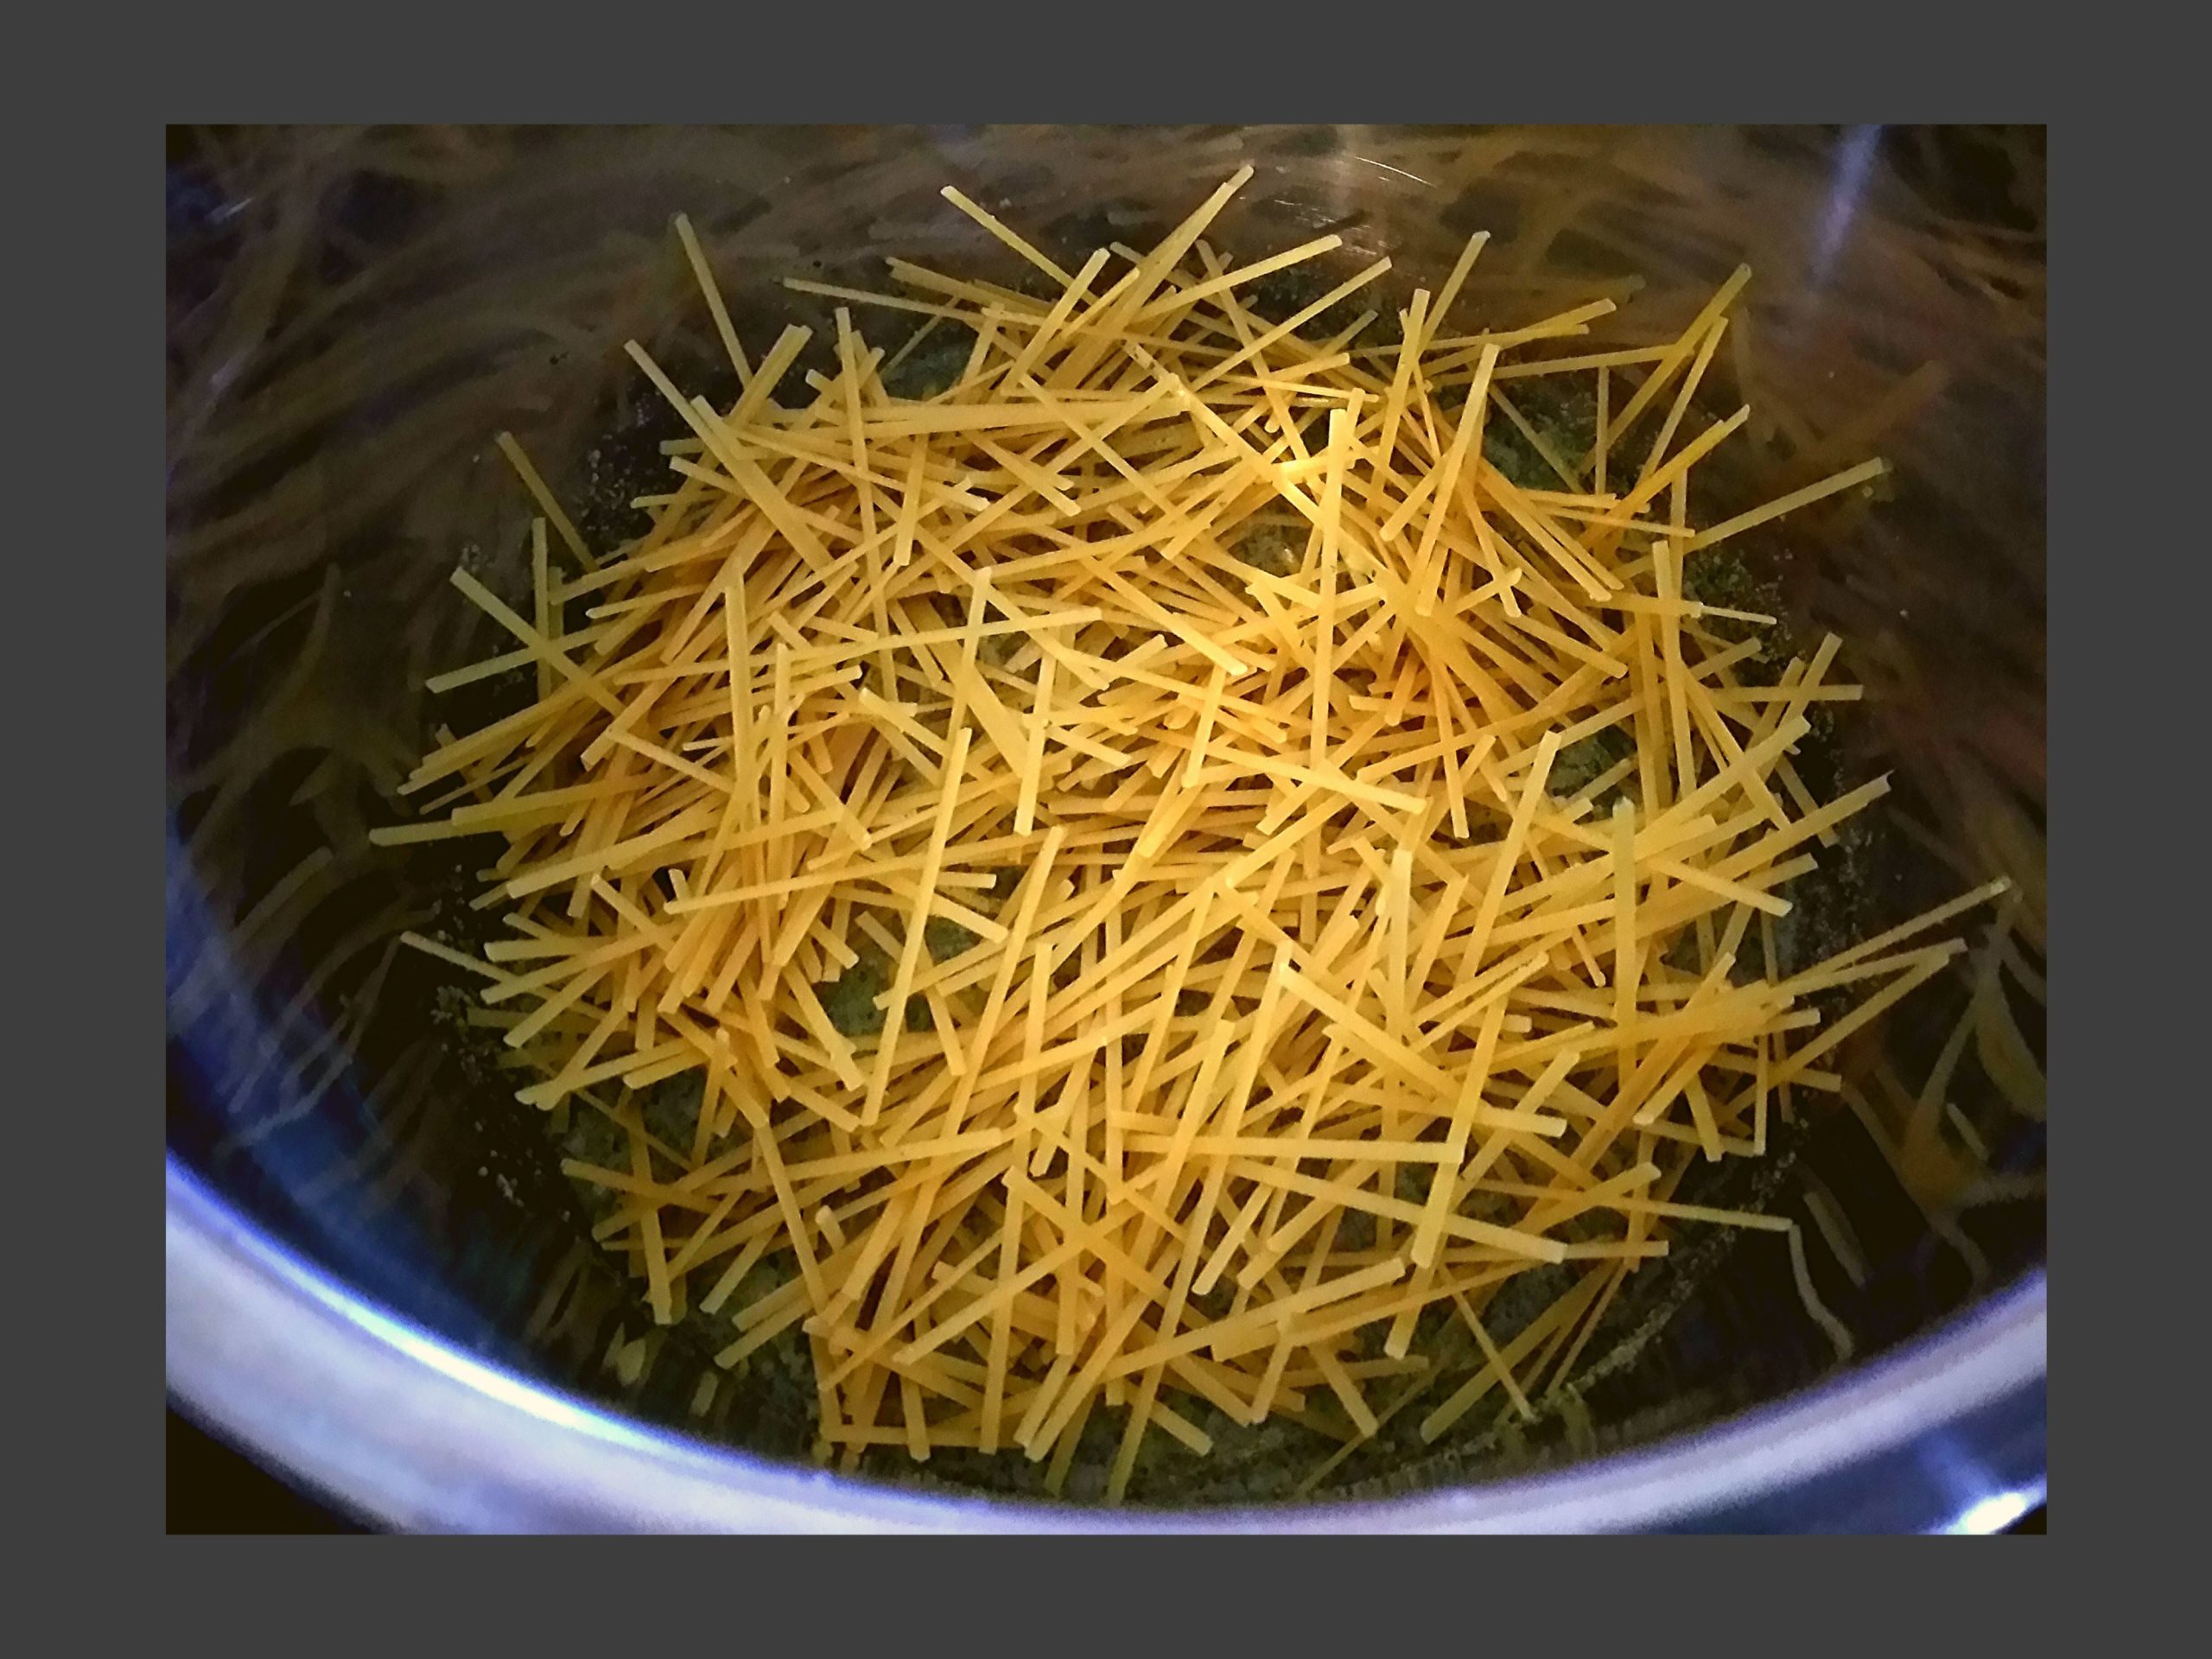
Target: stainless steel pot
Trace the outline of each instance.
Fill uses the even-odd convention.
[[[372,853],[361,837],[435,717],[416,688],[471,652],[442,582],[454,560],[516,557],[524,511],[487,449],[495,431],[517,429],[584,512],[625,410],[620,343],[632,335],[681,356],[690,302],[664,227],[684,210],[707,238],[745,328],[768,334],[814,304],[773,286],[795,268],[863,281],[888,251],[992,269],[999,252],[936,197],[950,181],[1050,242],[1138,241],[1245,159],[1259,172],[1222,238],[1259,250],[1338,229],[1350,259],[1390,252],[1403,285],[1436,279],[1471,228],[1495,232],[1468,305],[1640,289],[1607,327],[1623,340],[1669,333],[1740,258],[1758,272],[1728,377],[1755,402],[1743,483],[1767,490],[1878,446],[1898,464],[1896,499],[1796,530],[1776,554],[1794,613],[1844,633],[1869,691],[1863,741],[1900,773],[1906,861],[1882,868],[1883,903],[2002,870],[2017,880],[2022,981],[2040,989],[2044,918],[2043,233],[2039,138],[2010,131],[1228,129],[213,131],[179,140],[170,167],[168,1369],[173,1395],[195,1417],[371,1519],[420,1529],[1986,1529],[2042,1499],[2045,1307],[2038,1123],[1989,1149],[2015,1179],[2012,1200],[1925,1223],[1848,1120],[1808,1130],[1801,1157],[1859,1224],[1866,1283],[1838,1294],[1865,1354],[1837,1369],[1772,1309],[1770,1262],[1718,1257],[1673,1328],[1688,1333],[1591,1433],[1535,1450],[1482,1447],[1298,1508],[1218,1503],[1113,1513],[836,1477],[791,1460],[791,1424],[688,1409],[704,1358],[656,1337],[592,1249],[543,1139],[444,1033],[438,984],[384,950],[393,925],[451,900],[460,865]],[[1910,1071],[1927,1040],[1910,1018],[1852,1063]],[[2019,1023],[2040,1044],[2039,1003],[2023,998]]]

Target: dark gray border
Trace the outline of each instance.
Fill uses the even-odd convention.
[[[105,496],[113,487],[111,442],[92,441],[114,433],[116,405],[109,388],[136,385],[158,343],[133,336],[157,327],[149,305],[142,319],[136,312],[149,238],[134,208],[147,177],[148,129],[118,126],[102,130],[81,119],[80,111],[57,130],[67,132],[66,161],[106,166],[91,180],[75,177],[21,216],[25,225],[66,226],[66,240],[73,251],[47,270],[57,288],[76,301],[75,308],[64,304],[54,327],[25,331],[19,340],[31,359],[22,371],[29,385],[57,389],[41,395],[39,425],[54,443],[63,468],[37,493],[54,522],[49,537],[77,530],[85,523],[80,503]],[[440,18],[435,29],[413,29],[387,8],[373,19],[356,16],[341,33],[324,35],[326,25],[291,13],[296,40],[309,31],[317,38],[312,56],[340,67],[355,90],[345,94],[294,78],[299,59],[283,67],[283,80],[276,80],[276,65],[253,60],[269,40],[207,38],[203,53],[177,53],[159,44],[144,52],[164,82],[164,100],[184,106],[179,112],[304,116],[373,104],[379,113],[413,116],[451,114],[459,107],[480,115],[505,105],[513,114],[568,112],[585,107],[587,87],[606,90],[604,54],[592,48],[607,26],[502,32],[495,73],[487,75],[485,62],[457,51],[450,15]],[[1777,53],[1794,70],[1810,70],[1832,86],[1828,99],[1865,101],[1923,111],[1939,101],[1947,113],[2019,113],[2047,105],[2044,87],[2024,63],[2011,60],[2032,28],[1991,31],[1986,22],[1948,42],[1924,15],[1907,27],[1856,9],[1847,20],[1808,21],[1789,28],[1787,53]],[[115,1496],[154,1466],[149,1378],[133,1378],[131,1356],[143,1339],[124,1319],[36,1321],[38,1328],[83,1331],[84,1356],[68,1367],[73,1392],[84,1400],[85,1427],[73,1426],[48,1440],[73,1465],[68,1486],[77,1494],[48,1517],[68,1526],[71,1505],[79,1505],[87,1522],[96,1511],[111,1526],[119,1507]],[[760,72],[768,54],[748,51],[742,58],[695,53],[702,24],[696,12],[640,25],[637,48],[623,54],[638,92],[617,92],[606,113],[732,112],[733,102],[742,105],[742,113],[753,119],[794,116],[813,75],[779,77]],[[1482,113],[1495,118],[1596,112],[1529,107],[1558,92],[1556,86],[1536,91],[1537,77],[1508,77],[1501,87],[1478,82],[1472,73],[1474,57],[1482,54],[1505,55],[1504,41],[1489,16],[1466,15],[1460,27],[1428,25],[1438,48],[1429,53],[1378,51],[1373,55],[1393,82],[1387,98],[1372,89],[1353,100],[1370,109],[1385,103],[1397,120],[1421,115],[1459,115],[1479,100]],[[129,1071],[118,1078],[105,1064],[90,1065],[86,1056],[103,1055],[112,1030],[113,948],[102,929],[85,929],[80,899],[72,896],[72,915],[39,921],[39,936],[48,943],[40,960],[41,982],[82,988],[65,1001],[86,1011],[85,1031],[90,1048],[58,1046],[49,1052],[69,1052],[67,1065],[56,1065],[54,1086],[29,1097],[48,1107],[104,1117],[104,1101],[118,1083],[126,1098],[145,1083],[132,1084]],[[2099,204],[2118,219],[2120,210],[2113,194],[2100,193],[2099,180],[2141,177],[2133,167],[2122,168],[2116,155],[2103,171],[2091,173],[2095,140],[2088,128],[2068,130],[2053,154],[2054,191],[2066,200],[2070,245],[2131,249],[2130,257],[2108,264],[2093,263],[2085,252],[2069,260],[2073,273],[2062,286],[2072,296],[2077,284],[2083,291],[2069,302],[2081,315],[2095,304],[2101,315],[2123,315],[2134,294],[2114,292],[2100,301],[2086,290],[2101,283],[2103,269],[2124,273],[2117,280],[2139,289],[2149,263],[2140,256],[2142,219],[2130,209],[2126,226],[2114,223],[2110,235],[2097,237],[2084,222]],[[1236,105],[1315,102],[1315,91],[1295,99],[1272,71],[1229,77],[1205,76],[1199,88],[1198,73],[1210,60],[1192,18],[1180,16],[1185,52],[1162,55],[1154,47],[1142,76],[1115,73],[1106,99],[1074,95],[1073,103],[1120,102],[1129,113],[1185,113],[1163,107],[1168,100],[1205,103],[1208,112],[1234,113]],[[1672,50],[1662,36],[1675,35],[1675,26],[1641,31],[1637,52],[1621,54],[1610,66],[1599,54],[1578,55],[1573,79],[1582,88],[1585,105],[1602,103],[1608,116],[1664,115],[1651,106],[1669,86],[1690,86],[1698,83],[1683,76],[1713,75],[1720,62],[1704,56],[1704,31],[1683,27]],[[101,872],[113,871],[114,886],[109,887],[119,912],[124,893],[143,891],[148,901],[131,908],[139,915],[158,913],[151,901],[157,878],[152,856],[152,812],[142,820],[124,804],[101,818],[108,835],[122,845],[79,855],[95,858]],[[894,90],[934,83],[915,71],[912,43],[893,34],[876,36],[897,60],[894,86],[859,92],[882,57],[868,49],[868,35],[857,29],[846,45],[857,48],[838,79],[849,69],[852,91],[831,99],[832,105],[864,101],[876,118],[912,118],[912,93]],[[2121,466],[2117,428],[2087,411],[2125,403],[2132,408],[2150,394],[2150,389],[2086,385],[2087,362],[2069,358],[2069,382],[2081,381],[2058,404],[2061,417],[2080,429],[2069,434],[2069,454],[2088,454],[2094,464],[2100,435],[2113,452],[2114,472]],[[137,1233],[137,1222],[113,1228],[94,1225],[73,1200],[71,1215],[54,1219],[56,1233],[79,1241],[85,1251],[111,1248],[122,1259],[111,1274],[94,1262],[92,1274],[67,1283],[135,1280],[151,1239]],[[83,560],[99,556],[97,550],[70,550],[59,539],[43,540],[65,556],[51,562],[39,561],[31,573],[35,582],[51,585],[51,594],[35,589],[23,613],[67,619],[83,605],[87,577]],[[2069,593],[2066,654],[2083,658],[2104,644],[2094,636],[2120,624],[2097,613],[2091,588],[2080,563],[2061,572]],[[296,1554],[279,1573],[254,1570],[233,1582],[251,1584],[256,1599],[266,1599],[270,1610],[294,1600],[309,1615],[328,1604]],[[1680,1605],[1683,1589],[1679,1560],[1660,1567],[1656,1552],[1636,1552],[1650,1561],[1655,1580],[1639,1592],[1626,1553],[1618,1551],[1607,1567],[1623,1599],[1634,1599],[1647,1606]],[[969,49],[961,81],[979,89],[981,102],[1034,103],[1038,79],[1024,83],[995,76],[988,48],[964,41]],[[22,642],[61,658],[38,683],[54,686],[83,683],[75,663],[86,649],[80,630],[69,626],[27,630]],[[2053,524],[2063,526],[2070,514],[2075,532],[2059,544],[2078,548],[2114,535],[2108,501],[2098,504],[2099,525],[2093,531],[2088,516],[2092,510],[2082,490],[2053,489]],[[28,721],[32,753],[24,758],[26,769],[48,763],[48,776],[77,777],[69,762],[87,753],[67,724],[44,732]],[[1424,1560],[1420,1581],[1426,1593],[1410,1601],[1376,1597],[1376,1611],[1366,1624],[1371,1637],[1378,1623],[1406,1634],[1406,1616],[1435,1602],[1434,1592],[1461,1580],[1450,1573],[1444,1581],[1428,1577],[1435,1560]],[[1826,1594],[1820,1598],[1821,1624],[1838,1630],[1850,1613],[1869,1604],[1879,1617],[1894,1619],[1904,1597],[1885,1584],[1881,1594],[1863,1600],[1850,1595]],[[585,49],[579,57],[600,57],[598,64],[579,63],[567,88],[534,49],[556,35],[575,41]],[[2082,1457],[2080,1477],[2069,1474],[2069,1514],[2077,1503],[2086,1516],[2102,1475],[2092,1475],[2092,1465],[2117,1471],[2128,1459]],[[797,60],[818,71],[829,61],[827,45],[841,37],[818,13],[803,21],[809,26]],[[106,728],[103,748],[133,747],[127,737],[136,707],[150,710],[154,702],[121,703]],[[111,629],[100,636],[124,661],[143,649],[146,662],[158,661],[156,628],[150,618],[142,648],[115,640]],[[2090,1143],[2084,1140],[2078,1163],[2069,1159],[2069,1189],[2088,1190],[2095,1182]],[[1267,20],[1240,13],[1236,19],[1240,55],[1258,49],[1249,37],[1266,29]],[[2101,1090],[2114,1110],[2158,1096],[2147,1087]],[[1751,64],[1738,64],[1720,79],[1723,85],[1771,86]],[[2089,1351],[2089,1327],[2103,1314],[2086,1298],[2078,1314],[2085,1333],[2076,1340]],[[142,823],[148,851],[143,875],[135,865],[131,825]],[[2069,1249],[2088,1260],[2099,1247],[2097,1236],[2085,1230]],[[1306,44],[1296,55],[1309,75],[1320,61],[1311,51],[1314,35],[1297,30]],[[2125,1229],[2107,1230],[2105,1249],[2137,1248]],[[1732,1593],[1758,1596],[1765,1584],[1732,1576]],[[69,1198],[54,1183],[32,1193],[35,1203]],[[120,202],[123,211],[86,215],[86,200]],[[83,1118],[69,1132],[78,1145],[99,1130]],[[158,501],[148,500],[143,520],[150,534],[160,523]],[[2081,1408],[2082,1421],[2109,1422],[2117,1414],[2098,1413],[2092,1403]],[[1532,1551],[1515,1549],[1514,1571],[1518,1575],[1532,1567]],[[1332,56],[1321,66],[1334,79],[1348,73],[1341,58]],[[860,112],[816,104],[804,113],[849,116]],[[849,1562],[830,1576],[842,1586],[853,1586]],[[2104,1352],[2131,1353],[2133,1347],[2116,1337],[2113,1344],[2097,1344]],[[153,791],[155,773],[149,755],[139,786]],[[1082,55],[1096,62],[1105,47],[1094,37]],[[152,1231],[150,1207],[125,1206]],[[2139,425],[2178,433],[2180,426],[2146,417]],[[1801,1625],[1803,1605],[1775,1611]],[[2083,1372],[2073,1386],[2088,1394],[2097,1380]],[[840,1613],[854,1611],[854,1600],[874,1601],[877,1597],[841,1598]],[[1955,1565],[1938,1569],[1952,1585],[1962,1587]],[[160,443],[157,410],[148,409],[154,443]],[[565,1616],[581,1599],[570,1594],[557,1598]],[[988,89],[1027,85],[1030,92],[993,94]],[[1234,1599],[1247,1613],[1255,1608],[1249,1592]],[[1743,37],[1731,35],[1724,58],[1743,45]],[[1572,30],[1598,32],[1595,21],[1579,21]],[[2069,999],[2069,1007],[2094,1012],[2093,1001]],[[1325,90],[1330,101],[1344,102],[1340,86]],[[404,1595],[377,1599],[386,1606],[407,1603]],[[2114,638],[2112,647],[2133,653],[2133,642]],[[2104,141],[2117,148],[2122,137],[2108,129]],[[717,1617],[724,1634],[730,1634],[731,1614]],[[1777,100],[1802,106],[1804,92]],[[1587,1564],[1576,1564],[1571,1577],[1581,1582]],[[1438,1609],[1456,1625],[1461,1621],[1449,1608]],[[266,88],[278,83],[289,89],[272,97]],[[127,416],[137,406],[126,397],[121,406]],[[129,924],[128,914],[117,916],[118,931]],[[459,1573],[476,1571],[474,1565],[446,1569]],[[1378,43],[1389,32],[1370,24]],[[1277,113],[1277,110],[1246,109],[1244,114]],[[204,13],[195,15],[194,28],[206,27]],[[125,184],[121,192],[107,188],[110,181]],[[2141,549],[2157,544],[2148,538],[2134,542]],[[1111,33],[1128,37],[1128,22]],[[1465,1567],[1471,1580],[1484,1567]],[[1087,32],[1096,36],[1096,19],[1090,20]],[[88,1091],[83,1085],[95,1080],[102,1086]],[[1388,1605],[1396,1611],[1384,1617],[1380,1609]],[[637,102],[651,105],[650,111],[636,110]],[[43,356],[67,360],[46,365]]]

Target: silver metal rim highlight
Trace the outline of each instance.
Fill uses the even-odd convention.
[[[2041,1398],[2047,1351],[2046,1285],[2040,1271],[1938,1331],[1815,1388],[1700,1432],[1543,1475],[1370,1503],[1276,1509],[1113,1511],[931,1496],[784,1465],[641,1424],[492,1364],[383,1311],[270,1242],[172,1158],[167,1169],[167,1365],[171,1395],[203,1424],[372,1522],[397,1530],[520,1532],[1584,1532],[1735,1525],[1730,1517],[1787,1513],[1792,1493],[1886,1483],[1852,1502],[1915,1529],[1982,1529],[2042,1499]],[[1979,1462],[1967,1421],[2032,1390],[2037,1397],[2031,1469],[2019,1452]]]

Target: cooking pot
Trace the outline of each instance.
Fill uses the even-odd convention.
[[[2045,1477],[2041,1069],[2044,957],[2044,197],[2038,130],[1340,127],[210,130],[173,133],[168,175],[168,1372],[175,1402],[262,1460],[374,1523],[417,1529],[1295,1530],[1991,1529],[2042,1501]],[[1747,543],[1745,567],[1802,632],[1836,631],[1867,697],[1838,725],[1837,766],[1891,768],[1898,786],[1857,860],[1852,915],[1872,925],[2003,874],[2012,893],[1960,924],[2006,1016],[1953,1076],[1951,1104],[1978,1173],[1946,1185],[1895,1155],[1884,1090],[1919,1085],[1970,987],[1923,996],[1841,1055],[1853,1101],[1804,1097],[1749,1198],[1803,1221],[1814,1281],[1848,1337],[1840,1345],[1808,1319],[1772,1234],[1681,1249],[1573,1410],[1367,1461],[1298,1501],[1264,1467],[1234,1467],[1122,1510],[1041,1501],[982,1473],[817,1466],[791,1398],[741,1382],[709,1391],[712,1346],[653,1325],[558,1171],[558,1148],[472,1040],[442,970],[391,942],[475,891],[465,853],[371,846],[365,831],[401,814],[395,787],[441,721],[465,729],[471,705],[426,699],[422,681],[486,652],[447,574],[524,559],[530,506],[492,442],[514,430],[590,534],[619,534],[652,429],[622,344],[703,365],[714,338],[668,223],[690,214],[753,355],[789,321],[829,331],[828,302],[781,288],[786,275],[876,288],[886,255],[1004,276],[1009,256],[937,194],[951,182],[1052,251],[1147,240],[1245,162],[1255,176],[1212,234],[1245,257],[1335,232],[1347,271],[1389,253],[1390,304],[1438,283],[1472,230],[1493,233],[1459,305],[1515,321],[1606,296],[1592,347],[1669,339],[1739,261],[1755,270],[1707,391],[1755,410],[1724,475],[1749,504],[1878,452],[1895,465],[1881,499],[1846,499]],[[888,311],[855,319],[887,344],[914,321]]]

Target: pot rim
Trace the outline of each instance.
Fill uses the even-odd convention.
[[[2046,1284],[2041,1268],[1896,1349],[1804,1389],[1708,1427],[1547,1472],[1390,1498],[1278,1507],[1121,1510],[909,1491],[791,1465],[642,1423],[481,1358],[385,1309],[266,1236],[171,1154],[166,1171],[167,1376],[172,1400],[204,1425],[356,1513],[395,1531],[956,1532],[967,1533],[1578,1532],[1666,1530],[1995,1530],[2043,1501],[2045,1482]]]

